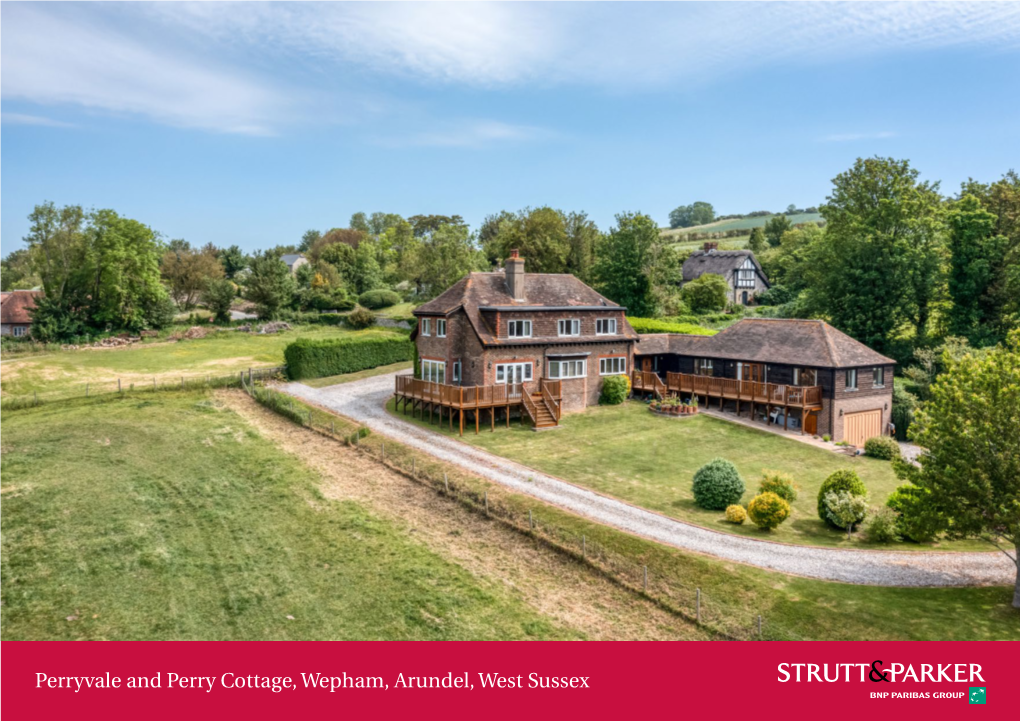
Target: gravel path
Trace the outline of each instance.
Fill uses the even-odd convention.
[[[890,586],[934,586],[1013,585],[1016,567],[1000,552],[975,553],[921,552],[910,553],[829,549],[773,543],[708,530],[609,498],[525,467],[498,456],[402,420],[387,413],[384,406],[393,392],[395,374],[389,374],[318,389],[298,383],[283,384],[281,390],[356,420],[372,429],[441,459],[456,464],[497,483],[595,520],[669,545],[763,568],[814,578],[859,584]]]

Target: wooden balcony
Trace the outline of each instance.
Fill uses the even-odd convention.
[[[489,410],[491,428],[494,429],[496,410],[501,408],[506,411],[506,423],[509,427],[509,408],[520,405],[538,428],[557,424],[561,416],[562,381],[541,379],[537,383],[505,384],[482,386],[457,386],[421,380],[403,374],[395,378],[396,409],[406,412],[409,405],[413,413],[420,411],[422,418],[427,408],[432,421],[437,411],[442,424],[444,409],[447,413],[452,431],[455,414],[459,415],[460,432],[463,436],[464,416],[465,411],[473,411],[477,433],[479,429],[479,420],[483,410]]]

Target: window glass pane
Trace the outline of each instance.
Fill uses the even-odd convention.
[[[502,365],[496,365],[496,382],[501,383],[505,382],[505,367]]]

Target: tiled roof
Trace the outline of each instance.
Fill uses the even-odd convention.
[[[575,307],[581,309],[604,308],[608,310],[624,310],[617,304],[612,302],[572,275],[532,273],[525,274],[525,300],[515,300],[507,288],[504,272],[474,272],[463,278],[434,299],[416,308],[413,312],[416,316],[449,314],[459,308],[463,308],[480,340],[487,345],[531,345],[542,343],[581,342],[597,338],[587,336],[567,338],[498,339],[494,330],[484,321],[480,308],[498,307],[501,312],[510,312]],[[624,318],[618,336],[597,336],[598,341],[639,338]]]
[[[820,320],[747,318],[740,321],[713,336],[699,336],[675,334],[642,335],[635,351],[639,354],[653,354],[668,353],[755,362],[830,368],[858,367],[872,365],[889,365],[896,363]]]
[[[31,324],[31,318],[29,311],[35,304],[35,298],[42,295],[42,291],[34,291],[20,290],[0,293],[0,322],[7,324]]]
[[[768,283],[767,279],[757,259],[750,250],[730,250],[726,251],[714,250],[699,250],[692,253],[684,263],[682,267],[682,278],[684,282],[693,280],[706,273],[718,274],[728,279],[732,277],[734,271],[740,268],[748,257],[750,257],[760,275]]]

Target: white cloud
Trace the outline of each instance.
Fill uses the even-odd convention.
[[[18,113],[3,112],[0,118],[4,124],[26,125],[50,127],[65,128],[74,127],[73,124],[45,117]]]
[[[867,140],[886,139],[896,137],[896,133],[889,131],[881,131],[877,132],[858,132],[834,134],[829,135],[819,138],[820,142],[849,142]]]
[[[373,140],[378,144],[389,147],[419,146],[424,147],[474,148],[487,147],[494,143],[522,142],[546,139],[555,136],[549,131],[538,127],[510,124],[492,120],[466,120],[441,124],[435,129],[420,131],[404,134],[391,134],[377,137]]]

